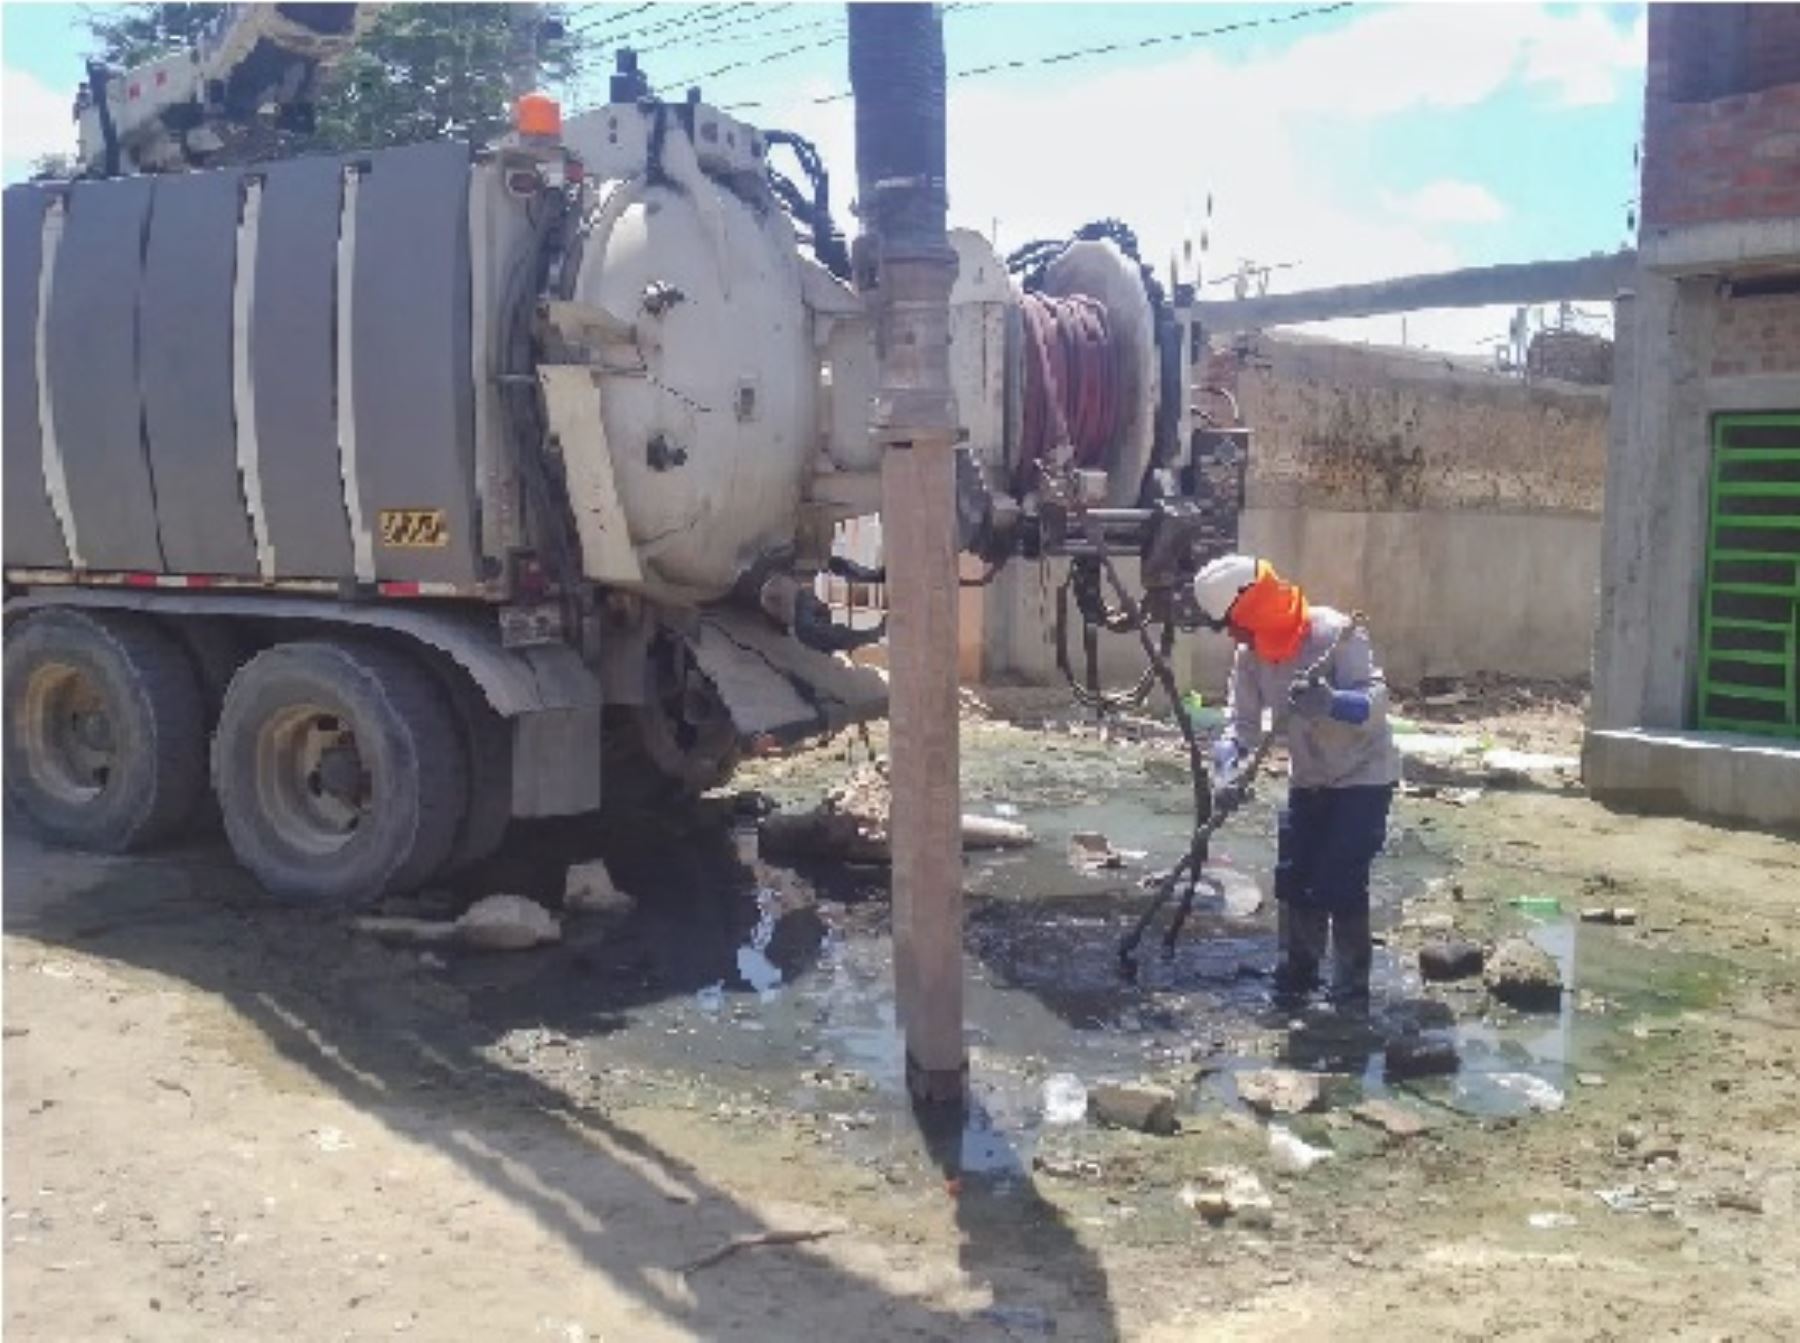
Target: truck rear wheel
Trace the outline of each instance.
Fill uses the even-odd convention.
[[[440,870],[451,852],[466,805],[467,762],[453,713],[430,673],[394,651],[358,641],[279,644],[250,660],[235,676],[225,699],[213,745],[213,776],[230,842],[238,858],[272,893],[285,898],[319,902],[364,901],[417,886]]]
[[[182,648],[151,620],[131,613],[52,610],[28,615],[7,639],[4,676],[8,723],[5,745],[5,789],[8,799],[55,842],[109,852],[128,852],[170,835],[190,818],[205,788],[205,714],[199,687]]]
[[[462,873],[492,855],[503,843],[512,816],[512,739],[510,723],[491,707],[485,696],[461,668],[436,659],[433,666],[460,728],[467,761],[467,796],[463,822],[440,875],[447,877]]]
[[[653,641],[646,664],[645,703],[610,707],[605,711],[602,778],[603,809],[616,813],[680,804],[725,784],[735,771],[740,755],[739,733],[723,700],[680,641],[665,635]]]

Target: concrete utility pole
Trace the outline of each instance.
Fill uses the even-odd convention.
[[[859,288],[872,292],[881,380],[871,427],[884,446],[882,519],[889,604],[892,888],[897,1010],[906,1038],[908,1084],[917,1100],[959,1103],[966,1093],[962,961],[963,906],[958,765],[957,607],[958,594],[954,454],[956,420],[949,375],[949,299],[956,259],[947,241],[945,68],[940,10],[934,5],[849,4],[849,62],[855,106],[860,234],[855,257]]]

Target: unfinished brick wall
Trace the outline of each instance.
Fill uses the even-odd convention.
[[[1710,373],[1717,377],[1779,373],[1800,373],[1800,293],[1776,295],[1731,297],[1718,302],[1712,333]]]
[[[1800,215],[1800,5],[1676,5],[1649,6],[1641,224],[1645,231],[1716,222],[1782,218]]]
[[[1247,485],[1249,507],[1348,510],[1524,510],[1599,515],[1604,478],[1608,406],[1607,390],[1550,382],[1531,382],[1474,369],[1424,352],[1399,351],[1263,336],[1244,352],[1214,353],[1196,382],[1230,387],[1255,435]]]

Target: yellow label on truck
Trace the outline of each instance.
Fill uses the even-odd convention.
[[[440,548],[448,545],[449,533],[444,511],[440,509],[407,508],[403,509],[383,509],[379,511],[381,545],[397,548]]]

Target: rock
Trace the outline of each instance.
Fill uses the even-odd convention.
[[[1269,1127],[1269,1151],[1272,1165],[1278,1172],[1293,1175],[1303,1174],[1320,1162],[1331,1158],[1334,1154],[1326,1148],[1312,1146],[1286,1128],[1278,1125]]]
[[[1422,1035],[1410,1035],[1397,1038],[1387,1044],[1384,1057],[1384,1073],[1389,1079],[1398,1080],[1453,1074],[1460,1068],[1460,1060],[1454,1042],[1448,1038]]]
[[[1070,864],[1076,867],[1118,867],[1123,865],[1123,859],[1103,833],[1092,831],[1077,831],[1070,834],[1068,846]]]
[[[1104,1125],[1164,1136],[1174,1135],[1180,1129],[1175,1113],[1175,1093],[1162,1088],[1122,1085],[1102,1085],[1088,1090],[1088,1115],[1091,1120]]]
[[[1296,1114],[1320,1108],[1322,1104],[1322,1079],[1319,1075],[1292,1070],[1271,1068],[1241,1072],[1235,1078],[1238,1096],[1246,1105],[1262,1114]]]
[[[1643,1143],[1646,1135],[1640,1126],[1633,1124],[1629,1124],[1620,1130],[1615,1139],[1617,1146],[1622,1150],[1633,1150]]]
[[[1029,827],[1019,822],[969,814],[961,816],[962,845],[967,850],[1019,848],[1029,846],[1035,842],[1035,836]]]
[[[1240,1167],[1208,1167],[1199,1172],[1197,1180],[1183,1187],[1177,1196],[1183,1204],[1209,1221],[1217,1223],[1230,1217],[1248,1226],[1268,1226],[1273,1218],[1273,1201],[1255,1174]]]
[[[1414,1137],[1429,1131],[1430,1125],[1422,1115],[1402,1105],[1386,1100],[1372,1099],[1353,1107],[1350,1113],[1355,1118],[1381,1129],[1390,1136],[1402,1139]]]
[[[1485,952],[1478,944],[1466,941],[1447,941],[1432,943],[1422,947],[1419,953],[1420,972],[1425,980],[1441,982],[1467,978],[1480,974],[1484,968]]]
[[[1425,933],[1436,935],[1446,935],[1454,931],[1455,925],[1454,916],[1447,913],[1428,913],[1419,917],[1417,921],[1418,928]]]
[[[626,917],[632,913],[636,903],[633,897],[616,887],[604,862],[597,859],[586,863],[572,865],[567,871],[563,901],[564,908],[572,912],[608,914]]]
[[[1560,972],[1555,959],[1525,938],[1515,937],[1501,942],[1487,961],[1484,978],[1490,993],[1504,1003],[1525,1011],[1554,1011],[1560,1006],[1562,989]]]
[[[454,924],[457,940],[467,947],[485,950],[520,950],[561,939],[561,924],[537,903],[518,895],[500,894],[486,897],[472,905]]]

